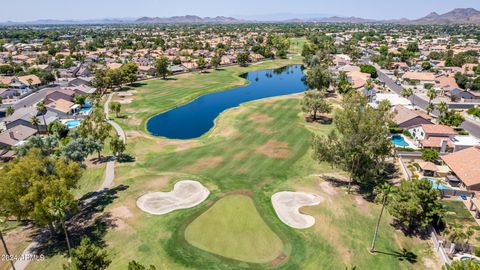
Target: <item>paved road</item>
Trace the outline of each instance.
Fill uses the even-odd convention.
[[[378,75],[379,75],[378,79],[384,83],[391,89],[396,93],[400,95],[403,87],[395,83],[396,82],[387,75],[381,71],[377,65]],[[480,139],[480,125],[470,120],[467,119],[459,126],[469,132],[472,135]],[[426,109],[428,105],[428,102],[417,95],[413,95],[410,99],[414,105],[423,109]],[[435,109],[431,114],[435,116],[439,114]]]

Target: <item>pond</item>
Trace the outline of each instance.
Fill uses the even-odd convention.
[[[308,89],[304,81],[303,65],[291,65],[279,69],[271,70],[265,70],[250,72],[240,76],[250,81],[248,85],[243,86],[224,91],[206,94],[189,103],[152,117],[147,123],[147,129],[152,135],[165,137],[173,139],[193,139],[201,136],[210,130],[214,125],[215,119],[224,111],[231,108],[236,107],[243,103],[259,99],[303,92]]]

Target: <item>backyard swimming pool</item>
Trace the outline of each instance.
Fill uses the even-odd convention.
[[[89,115],[92,110],[92,107],[88,107],[87,108],[83,108],[78,112],[82,115]]]
[[[65,123],[65,124],[67,127],[67,128],[71,129],[76,127],[80,125],[80,121],[78,120],[67,120]]]
[[[391,142],[397,146],[400,147],[408,147],[409,145],[405,140],[403,136],[399,135],[392,135],[391,138]]]
[[[427,180],[431,182],[433,190],[434,189],[451,189],[451,188],[441,183],[437,186],[437,180],[433,178],[429,178],[425,177],[426,178],[421,178]]]
[[[189,103],[176,108],[153,117],[147,122],[147,130],[154,135],[175,139],[190,139],[200,137],[211,129],[214,125],[215,119],[224,111],[231,108],[236,107],[243,103],[259,99],[302,92],[308,89],[304,81],[303,65],[293,65],[273,70],[265,70],[250,72],[240,76],[249,81],[248,85],[229,90],[206,94]]]

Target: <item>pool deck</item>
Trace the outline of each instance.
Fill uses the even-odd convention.
[[[417,149],[421,149],[415,145],[412,140],[408,138],[402,134],[390,134],[390,138],[395,135],[400,136],[402,137],[404,141],[409,145],[404,147],[395,144],[392,142],[395,146],[395,148],[399,149],[406,148]]]

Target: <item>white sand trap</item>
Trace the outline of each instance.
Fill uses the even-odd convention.
[[[183,180],[176,183],[172,191],[168,192],[156,192],[148,193],[140,197],[137,201],[137,205],[141,210],[154,215],[163,215],[176,210],[194,207],[204,201],[209,195],[210,191],[199,182],[191,180]]]
[[[311,227],[315,224],[315,218],[309,215],[301,214],[299,211],[300,208],[306,206],[312,206],[320,204],[323,200],[323,198],[319,196],[307,193],[301,192],[277,192],[272,197],[272,203],[275,210],[278,216],[282,222],[291,227],[298,229],[303,229]]]

